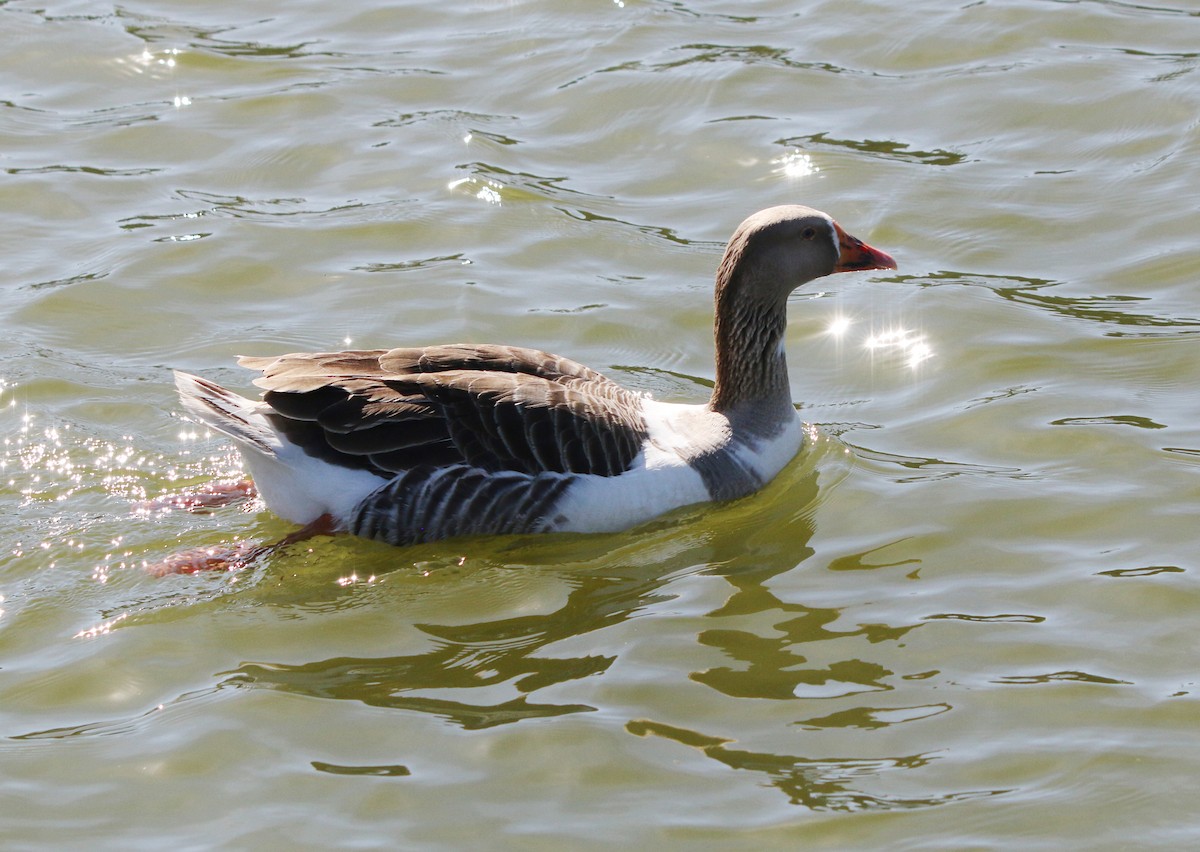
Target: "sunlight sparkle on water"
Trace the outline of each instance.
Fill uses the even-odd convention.
[[[376,576],[373,574],[365,578],[360,578],[356,573],[352,573],[351,575],[339,578],[337,582],[339,586],[344,587],[357,584],[364,583],[368,585],[373,585],[376,581]]]
[[[114,60],[115,64],[139,75],[144,75],[154,78],[174,77],[178,63],[177,58],[183,52],[177,48],[168,48],[154,52],[147,47],[139,53],[119,57]],[[172,105],[177,109],[189,106],[193,103],[189,96],[177,94],[172,98]]]
[[[169,48],[158,51],[153,51],[145,47],[140,53],[123,56],[115,60],[118,65],[125,66],[139,74],[161,74],[165,69],[173,72],[177,65],[176,57],[183,52],[177,48]]]
[[[809,154],[798,151],[792,151],[771,161],[776,173],[788,178],[800,178],[810,176],[819,171]]]
[[[148,48],[143,50],[141,54],[136,57],[135,61],[139,64],[146,67],[157,65],[169,68],[173,68],[177,65],[175,57],[180,54],[181,50],[174,48],[169,48],[162,51],[157,54],[151,51]]]
[[[826,330],[828,334],[839,338],[845,335],[848,330],[851,322],[848,317],[838,315],[829,324]]]
[[[500,192],[504,187],[501,183],[488,179],[481,179],[472,177],[452,181],[447,188],[453,190],[465,189],[479,199],[495,205],[499,205],[503,202]]]
[[[871,351],[888,351],[901,355],[904,361],[911,369],[933,356],[933,351],[924,335],[907,328],[897,328],[871,334],[864,343],[865,347]]]
[[[128,613],[123,613],[113,618],[88,629],[79,631],[73,638],[80,639],[93,639],[111,632],[114,627],[128,617]]]
[[[884,330],[867,333],[865,337],[852,334],[853,319],[839,312],[828,319],[824,333],[835,340],[840,348],[843,344],[860,345],[870,356],[888,354],[912,370],[935,354],[926,336],[919,331],[897,325]]]

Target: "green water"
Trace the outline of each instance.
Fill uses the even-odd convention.
[[[1190,2],[571,2],[42,4],[0,1],[0,545],[0,814],[5,848],[457,848],[1182,849],[1200,837],[1192,789],[1200,763],[1197,648],[1200,490],[1200,8]],[[712,376],[710,282],[724,239],[748,212],[788,201],[814,205],[898,260],[900,269],[817,281],[792,299],[788,346],[794,397],[820,436],[764,493],[728,505],[689,509],[623,535],[466,540],[402,550],[351,539],[314,540],[237,574],[151,578],[140,567],[182,548],[283,536],[291,527],[262,510],[136,515],[137,500],[240,472],[228,443],[182,419],[169,370],[180,367],[245,390],[234,355],[464,341],[520,343],[570,355],[663,400],[702,402]]]

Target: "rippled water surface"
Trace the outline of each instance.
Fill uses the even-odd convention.
[[[0,609],[0,810],[6,847],[400,846],[923,849],[1187,848],[1200,836],[1193,790],[1200,762],[1196,613],[1200,610],[1200,74],[1200,7],[1188,2],[580,0],[441,3],[25,2],[0,2],[0,434]],[[240,471],[229,444],[182,419],[169,374],[177,366],[247,389],[234,354],[462,341],[523,343],[567,354],[664,400],[703,401],[712,378],[710,282],[724,239],[748,212],[785,201],[812,204],[899,260],[900,270],[826,278],[792,297],[788,343],[794,397],[820,436],[764,493],[726,505],[685,510],[623,535],[465,540],[402,550],[351,539],[313,540],[240,573],[152,578],[140,566],[186,547],[279,537],[291,528],[264,510],[134,514],[138,500]]]

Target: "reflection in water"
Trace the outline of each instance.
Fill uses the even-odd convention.
[[[472,261],[462,252],[414,259],[389,263],[369,262],[352,267],[353,271],[394,273],[428,269],[442,264],[471,265]]]
[[[1100,575],[1115,577],[1137,577],[1152,576],[1160,574],[1184,573],[1185,569],[1179,566],[1155,565],[1125,569],[1115,569],[1096,572]]]
[[[1019,480],[1035,478],[1036,474],[1026,473],[1019,468],[959,462],[929,457],[909,456],[882,451],[846,442],[858,458],[865,461],[880,463],[890,469],[898,467],[905,471],[904,477],[896,481],[906,482],[939,480],[962,476],[999,476],[1006,479]]]
[[[241,667],[226,684],[260,686],[313,697],[354,700],[372,706],[423,712],[442,717],[468,730],[479,730],[526,720],[596,710],[584,704],[539,704],[529,702],[524,695],[496,704],[476,704],[409,694],[422,689],[471,689],[494,685],[518,677],[516,688],[522,692],[603,671],[613,662],[613,658],[585,657],[572,660],[526,660],[523,654],[474,655],[461,646],[447,645],[429,654],[371,659],[337,658],[299,665],[270,665],[248,664]]]
[[[1123,295],[1083,296],[1054,295],[1043,291],[1062,283],[1045,279],[944,270],[924,276],[921,280],[985,286],[1006,300],[1068,317],[1107,324],[1162,329],[1186,334],[1193,333],[1196,326],[1200,326],[1200,317],[1174,317],[1123,310],[1124,305],[1149,301],[1149,297]],[[1166,331],[1143,332],[1119,330],[1106,332],[1110,337],[1137,337],[1156,336]],[[896,275],[893,279],[898,282],[916,280],[913,276]]]
[[[827,666],[817,668],[803,667],[808,659],[787,649],[795,639],[789,635],[781,638],[765,637],[743,631],[706,631],[701,641],[719,648],[735,659],[748,663],[748,668],[738,669],[725,667],[712,669],[692,675],[693,679],[732,697],[785,699],[794,697],[831,698],[871,691],[880,691],[892,689],[882,681],[895,673],[876,664],[855,660],[837,661]]]
[[[993,682],[1003,684],[1043,684],[1055,682],[1075,682],[1106,685],[1132,685],[1132,682],[1100,675],[1096,675],[1084,672],[1067,670],[1043,674],[1031,675],[1009,676],[997,678]]]
[[[856,707],[834,713],[823,717],[804,720],[795,724],[811,729],[836,728],[856,728],[870,730],[883,728],[900,723],[929,718],[947,712],[953,708],[947,703],[934,703],[936,704],[907,707]]]
[[[299,664],[247,663],[230,674],[229,685],[263,687],[312,696],[360,701],[375,706],[430,712],[468,728],[483,728],[539,717],[593,710],[584,704],[547,705],[528,702],[525,696],[545,687],[604,673],[617,659],[611,654],[555,657],[554,643],[605,630],[674,597],[660,591],[670,580],[705,569],[724,578],[738,590],[713,617],[782,607],[785,611],[810,612],[806,607],[783,604],[761,584],[775,575],[794,568],[810,556],[811,521],[805,511],[816,496],[816,472],[809,470],[799,479],[768,490],[787,489],[773,508],[789,512],[785,518],[769,518],[743,535],[731,534],[736,524],[726,524],[716,533],[694,514],[668,519],[649,525],[630,547],[594,556],[594,566],[585,562],[565,602],[555,611],[465,625],[419,624],[419,629],[436,640],[436,648],[422,654],[377,658],[340,657]],[[415,692],[486,689],[490,699],[504,683],[518,695],[508,701],[482,703],[425,698]],[[757,514],[763,495],[728,505],[725,510],[745,523]],[[548,544],[542,558],[553,561],[562,551]],[[822,625],[837,616],[831,611],[822,611],[814,620]],[[540,543],[533,542],[529,551],[536,561]],[[538,570],[534,564],[521,570]]]
[[[570,188],[568,176],[553,176],[510,170],[500,166],[479,161],[460,164],[456,169],[469,172],[471,176],[451,182],[449,188],[454,189],[461,185],[472,186],[486,185],[500,189],[511,187],[515,193],[514,197],[521,197],[527,200],[557,198],[564,195],[595,198],[596,196]]]
[[[965,621],[977,623],[1024,623],[1037,624],[1046,622],[1046,617],[1031,614],[1005,613],[990,615],[982,615],[962,613],[938,613],[924,617],[928,620],[946,620]]]
[[[525,697],[536,690],[605,672],[617,658],[608,654],[558,658],[546,649],[555,643],[610,627],[664,598],[656,593],[673,569],[651,559],[639,566],[623,565],[600,576],[584,576],[557,611],[466,625],[421,624],[417,627],[438,641],[434,650],[421,654],[382,658],[335,658],[298,665],[246,664],[234,672],[229,684],[266,687],[304,695],[360,701],[369,705],[432,713],[468,729],[482,729],[534,718],[596,710],[585,704],[536,704]],[[487,686],[489,697],[506,684],[519,695],[499,703],[480,703],[414,695],[419,691],[472,690]],[[687,548],[670,556],[671,562],[693,564],[694,550]]]
[[[698,240],[692,240],[682,237],[672,228],[657,225],[643,224],[598,213],[584,209],[556,208],[562,213],[570,218],[589,223],[602,222],[615,224],[633,228],[638,232],[649,237],[662,239],[674,245],[706,247],[715,252],[723,250],[725,245],[723,242],[709,242]]]
[[[283,45],[269,45],[256,41],[231,39],[220,37],[228,28],[196,26],[179,22],[171,22],[129,11],[117,7],[113,16],[119,20],[127,33],[149,45],[168,40],[187,44],[190,49],[199,54],[212,53],[232,57],[293,59],[309,56],[333,56],[337,55],[308,49],[314,42],[301,42]],[[147,47],[140,56],[130,57],[133,63],[150,68],[161,66],[172,68],[176,65],[174,58],[182,53],[178,48],[152,52]]]
[[[874,140],[838,139],[830,138],[824,131],[816,134],[780,140],[778,144],[808,149],[844,149],[886,159],[940,166],[949,166],[968,162],[968,158],[961,153],[940,149],[928,151],[910,149],[908,144],[889,140]]]
[[[385,765],[347,766],[332,764],[320,761],[312,761],[311,766],[318,771],[336,775],[344,775],[382,777],[404,777],[413,774],[405,765]]]
[[[1007,793],[1004,789],[980,790],[919,797],[884,796],[867,794],[854,789],[857,782],[893,771],[917,769],[927,766],[935,757],[921,754],[892,758],[856,759],[830,758],[817,759],[728,748],[728,740],[649,721],[632,721],[627,726],[627,731],[639,736],[656,735],[697,749],[706,756],[733,769],[752,771],[766,776],[770,784],[785,793],[791,803],[815,810],[851,811],[922,808]]]
[[[880,552],[899,544],[909,541],[911,537],[905,537],[896,541],[887,543],[864,551],[833,558],[829,563],[828,570],[835,571],[852,571],[875,570],[882,568],[898,567],[906,565],[920,565],[922,560],[914,558],[907,558],[889,561],[878,561],[870,557],[876,557]]]
[[[220,687],[261,688],[430,714],[469,731],[600,709],[591,690],[592,703],[535,701],[537,691],[608,673],[625,645],[606,642],[605,632],[636,616],[649,617],[659,605],[677,606],[677,598],[663,587],[691,573],[719,577],[734,590],[720,605],[702,615],[711,625],[694,638],[700,645],[718,649],[737,664],[692,672],[687,677],[714,690],[721,700],[767,699],[791,701],[892,690],[893,672],[879,663],[853,657],[811,666],[797,649],[815,642],[858,638],[854,648],[898,641],[918,625],[858,624],[843,630],[834,628],[840,611],[781,599],[771,588],[771,580],[798,567],[813,555],[811,514],[817,495],[817,473],[810,468],[756,497],[711,510],[651,525],[632,544],[570,569],[576,584],[555,611],[463,625],[421,624],[416,627],[437,641],[433,650],[410,655],[368,658],[339,657],[298,664],[249,662],[228,673]],[[929,756],[818,759],[729,748],[727,740],[651,721],[629,720],[625,730],[638,736],[654,734],[694,747],[730,768],[758,772],[799,806],[837,810],[929,806],[1001,791],[953,793],[922,798],[889,797],[861,792],[859,783],[887,772],[926,766]],[[946,713],[948,704],[921,707],[853,709],[795,724],[810,727],[883,727]],[[562,546],[518,545],[529,571],[539,562],[557,565]],[[593,654],[562,656],[555,646],[589,634]],[[391,767],[318,767],[322,772],[376,774],[407,769]]]
[[[769,613],[771,617],[771,634],[765,637],[753,631],[715,628],[703,631],[698,638],[701,643],[723,650],[727,656],[743,665],[737,668],[719,667],[692,674],[692,679],[733,697],[784,699],[798,697],[824,697],[890,689],[882,680],[894,673],[877,664],[856,660],[837,661],[827,666],[805,667],[806,658],[790,650],[799,644],[861,635],[871,643],[901,639],[913,626],[894,628],[886,625],[862,624],[852,630],[838,631],[828,627],[840,617],[839,610],[832,608],[814,608],[781,600],[770,591],[768,581],[778,574],[791,569],[792,565],[768,564],[734,574],[721,572],[738,591],[719,609],[709,614],[714,618]],[[791,614],[790,618],[779,620],[781,614]]]
[[[803,70],[813,70],[836,74],[847,72],[848,69],[826,62],[793,59],[789,48],[777,48],[765,45],[727,45],[703,43],[679,45],[670,52],[676,56],[658,61],[633,60],[590,71],[559,86],[562,90],[583,82],[597,75],[616,73],[656,73],[669,72],[699,63],[731,62],[760,66],[773,66]]]
[[[1160,429],[1167,428],[1166,425],[1158,423],[1149,418],[1135,415],[1113,415],[1109,416],[1089,417],[1077,417],[1061,418],[1050,421],[1050,425],[1124,425],[1147,429]]]

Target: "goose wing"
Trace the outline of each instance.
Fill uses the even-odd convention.
[[[559,472],[615,475],[627,469],[640,450],[647,433],[639,396],[577,362],[536,350],[502,346],[453,345],[447,346],[240,358],[238,363],[264,373],[254,383],[263,388],[269,419],[284,436],[313,455],[387,476],[419,465],[466,464],[490,471]]]

